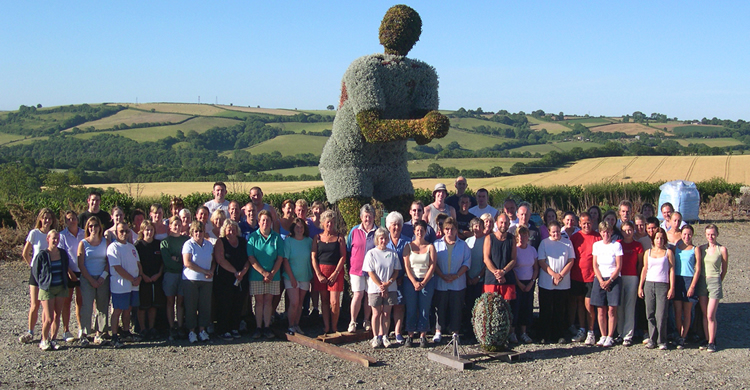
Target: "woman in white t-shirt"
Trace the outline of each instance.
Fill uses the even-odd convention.
[[[184,268],[182,278],[184,289],[185,323],[189,331],[188,339],[192,344],[199,340],[208,342],[209,336],[206,330],[211,321],[211,307],[213,279],[215,264],[213,257],[213,244],[205,236],[205,225],[199,221],[193,221],[190,228],[190,239],[183,244],[182,252]]]
[[[48,249],[47,234],[50,230],[57,228],[57,220],[54,213],[49,208],[42,208],[38,214],[34,228],[29,233],[23,248],[22,257],[30,267],[32,260],[40,251]],[[28,315],[28,331],[18,338],[23,343],[30,343],[33,339],[33,331],[38,320],[38,314],[40,306],[40,301],[38,297],[39,291],[38,284],[33,274],[33,269],[29,277],[30,307]]]
[[[562,238],[560,224],[556,221],[549,221],[547,228],[550,236],[541,242],[538,250],[539,278],[539,301],[541,333],[542,338],[548,342],[556,340],[560,344],[566,343],[567,339],[563,336],[566,329],[565,307],[568,301],[568,295],[570,288],[570,273],[575,257],[575,253],[569,240]]]
[[[380,346],[387,348],[390,344],[387,335],[388,330],[386,327],[392,306],[398,303],[398,287],[396,282],[401,265],[397,253],[387,247],[389,231],[382,227],[377,229],[374,235],[374,239],[376,246],[365,254],[362,270],[368,273],[369,277],[367,284],[368,302],[372,309],[372,326],[373,338],[371,344],[374,349]]]
[[[590,300],[590,305],[598,307],[598,319],[601,337],[597,344],[599,346],[610,347],[614,346],[614,335],[617,323],[617,312],[620,300],[621,288],[620,272],[622,264],[623,249],[620,243],[612,240],[613,232],[613,227],[608,221],[602,221],[599,225],[599,230],[602,240],[594,243],[592,251],[593,257],[593,267],[596,278],[594,282]]]

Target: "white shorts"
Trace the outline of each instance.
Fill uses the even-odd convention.
[[[298,283],[297,288],[302,290],[309,291],[310,291],[310,282],[302,282],[298,281]],[[289,279],[283,278],[285,289],[293,289],[291,281]]]
[[[350,276],[350,281],[352,292],[357,292],[366,291],[367,287],[367,280],[369,279],[369,275],[367,276],[362,276],[353,274],[349,274]]]

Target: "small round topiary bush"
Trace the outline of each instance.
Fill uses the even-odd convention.
[[[496,293],[484,293],[476,300],[472,313],[472,323],[475,335],[481,347],[486,351],[495,352],[501,350],[505,344],[510,332],[512,321],[512,313],[509,303],[500,295]]]

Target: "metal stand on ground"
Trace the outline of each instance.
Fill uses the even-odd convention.
[[[463,358],[461,356],[466,354],[460,343],[458,334],[454,333],[450,342],[438,352],[428,352],[428,359],[432,360],[437,362],[459,370],[464,370],[472,367],[474,362]]]

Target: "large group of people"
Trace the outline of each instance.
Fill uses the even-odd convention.
[[[509,302],[513,314],[508,343],[557,343],[578,342],[605,347],[630,346],[639,337],[647,348],[668,349],[670,338],[678,350],[685,347],[691,335],[702,341],[699,348],[716,351],[717,311],[728,261],[727,248],[718,243],[719,228],[711,223],[704,228],[707,245],[693,245],[694,227],[685,223],[669,202],[660,206],[664,222],[660,224],[651,205],[643,204],[637,214],[627,199],[605,214],[597,205],[579,214],[550,208],[544,211],[537,227],[530,203],[506,199],[497,209],[490,205],[487,189],[476,190],[476,199],[466,194],[466,179],[456,179],[457,194],[449,197],[445,184],[436,184],[430,205],[414,200],[409,209],[409,221],[396,211],[385,215],[385,226],[376,226],[376,211],[370,204],[360,208],[360,222],[346,234],[337,231],[337,215],[320,202],[285,200],[279,213],[264,201],[261,189],[253,186],[247,205],[225,199],[227,186],[219,181],[213,185],[214,198],[191,212],[178,197],[171,200],[167,219],[161,205],[153,204],[148,214],[136,209],[128,223],[123,209],[100,210],[101,195],[93,190],[87,199],[88,209],[79,215],[71,211],[64,212],[65,228],[58,232],[56,212],[42,208],[23,248],[23,258],[30,266],[28,331],[19,337],[21,342],[30,343],[42,308],[41,350],[60,348],[56,341],[62,323],[62,339],[83,346],[108,343],[117,348],[128,342],[167,336],[169,340],[186,339],[194,343],[216,337],[226,340],[238,339],[255,322],[251,338],[274,338],[271,325],[283,310],[290,333],[305,334],[300,321],[311,310],[322,318],[323,334],[337,333],[343,293],[351,293],[347,332],[356,332],[359,326],[372,333],[371,346],[376,348],[399,344],[426,347],[430,341],[440,344],[444,336],[472,338],[471,307],[482,293],[496,293]],[[69,330],[73,298],[79,331],[77,337]],[[538,320],[534,315],[535,295],[539,306]],[[156,330],[161,321],[167,329],[163,333]]]

